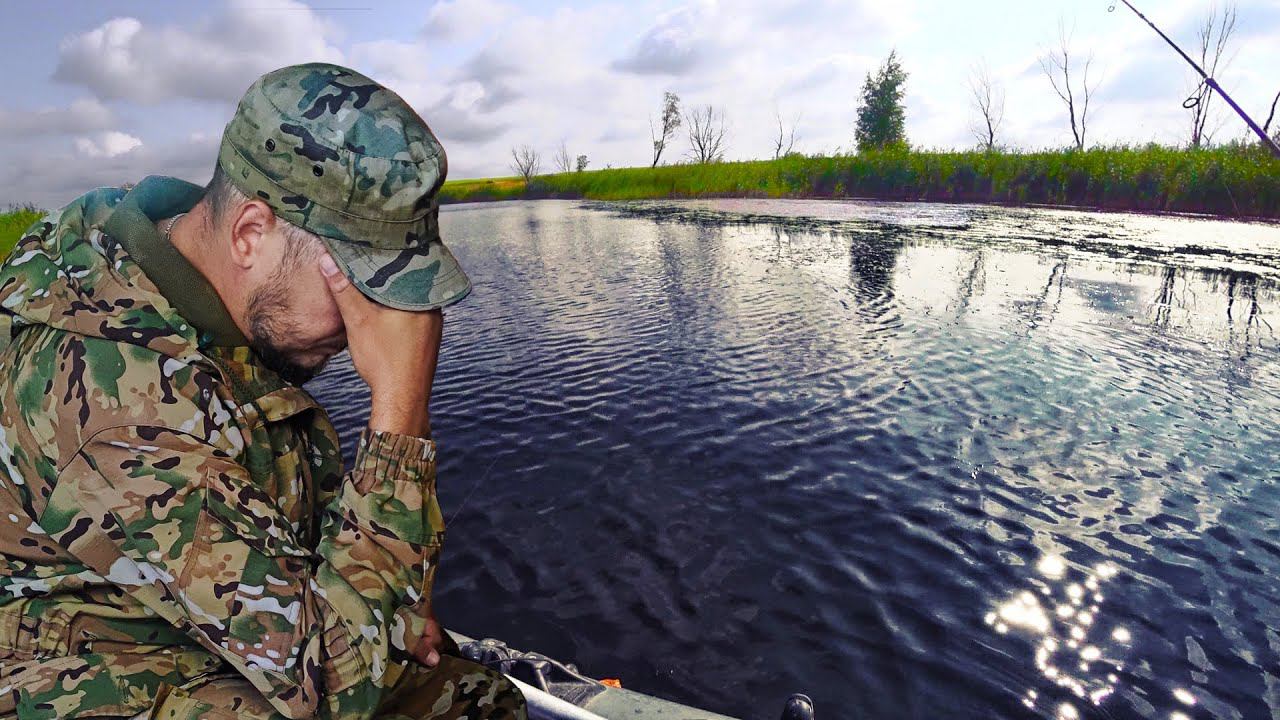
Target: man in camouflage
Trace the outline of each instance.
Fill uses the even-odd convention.
[[[35,224],[0,268],[0,548],[0,715],[27,718],[138,717],[173,718],[524,718],[524,698],[505,676],[461,659],[434,619],[430,595],[444,528],[435,492],[436,445],[429,438],[428,401],[442,330],[441,308],[464,297],[471,285],[439,238],[436,192],[446,176],[446,155],[426,125],[398,96],[351,69],[312,63],[271,72],[251,85],[224,134],[214,178],[205,190],[172,178],[148,177],[131,190],[98,188]],[[298,385],[344,347],[373,392],[369,419],[352,469],[344,475],[336,435],[322,408]]]

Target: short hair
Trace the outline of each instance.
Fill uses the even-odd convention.
[[[222,221],[226,212],[230,209],[250,200],[239,188],[234,185],[218,163],[212,177],[206,186],[203,200],[209,207],[211,224],[215,227]],[[284,263],[293,264],[318,257],[324,246],[319,236],[281,218],[277,214],[276,219],[281,225],[282,233],[286,241]]]

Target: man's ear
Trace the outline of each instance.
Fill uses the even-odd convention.
[[[242,269],[247,270],[259,263],[267,247],[265,236],[273,229],[276,219],[270,208],[261,200],[251,200],[240,205],[231,218],[229,230],[230,234],[230,256],[233,263]]]

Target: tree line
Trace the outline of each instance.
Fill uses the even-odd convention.
[[[1062,105],[1064,122],[1071,134],[1073,149],[1083,151],[1087,146],[1092,117],[1096,110],[1095,97],[1100,81],[1093,52],[1080,52],[1074,47],[1072,33],[1060,19],[1056,43],[1038,59],[1042,73]],[[895,49],[876,70],[867,73],[857,102],[854,138],[858,152],[909,147],[906,131],[905,93],[908,76]],[[683,160],[701,164],[721,162],[728,147],[728,125],[725,112],[711,104],[685,109],[677,92],[665,90],[656,120],[649,120],[652,151],[651,167],[658,167],[665,155],[668,159],[682,127],[687,145]],[[980,148],[992,152],[1003,149],[1001,129],[1005,118],[1005,91],[982,61],[972,68],[968,83],[972,135]],[[1211,78],[1230,64],[1230,41],[1235,33],[1238,13],[1234,2],[1220,8],[1213,4],[1198,27],[1191,53]],[[1216,93],[1208,84],[1200,80],[1182,105],[1188,113],[1188,148],[1209,146],[1226,121],[1211,122],[1210,112]],[[775,112],[777,131],[772,143],[774,160],[794,154],[800,116],[785,121],[780,111]],[[512,148],[512,169],[527,181],[540,173],[540,153],[527,145]],[[555,157],[557,172],[584,171],[589,163],[586,155],[579,155],[573,163],[563,141]],[[1271,134],[1280,100],[1278,91],[1262,128]],[[1275,136],[1280,143],[1280,124],[1276,124]]]

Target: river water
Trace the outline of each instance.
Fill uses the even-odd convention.
[[[450,206],[442,214],[443,233],[476,284],[472,296],[449,311],[432,408],[440,454],[439,489],[449,529],[436,592],[440,619],[448,627],[577,663],[587,675],[621,677],[624,686],[742,718],[776,718],[786,695],[800,690],[814,697],[820,718],[1179,717],[1264,718],[1280,715],[1280,298],[1280,228],[1265,225],[1079,212],[886,203],[716,200],[617,204],[547,201]],[[331,411],[349,455],[369,398],[344,353],[308,387]]]

